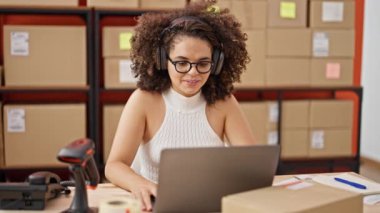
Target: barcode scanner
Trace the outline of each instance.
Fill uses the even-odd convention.
[[[86,187],[86,181],[87,181],[89,188],[95,189],[100,179],[96,164],[93,155],[95,151],[95,146],[92,140],[88,139],[78,139],[69,144],[65,147],[60,150],[58,154],[57,159],[62,162],[70,164],[69,168],[72,173],[74,177],[75,183],[75,194],[72,202],[70,208],[63,212],[94,212],[96,211],[88,207],[88,203]]]

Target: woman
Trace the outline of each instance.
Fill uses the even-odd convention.
[[[245,46],[246,36],[240,30],[240,24],[225,10],[219,12],[208,3],[199,3],[191,5],[184,9],[162,13],[147,13],[140,17],[132,43],[132,52],[133,70],[138,78],[138,89],[133,92],[125,106],[119,123],[105,170],[106,176],[111,182],[123,188],[131,191],[134,196],[140,200],[145,210],[152,210],[150,196],[156,196],[159,158],[161,150],[167,148],[214,146],[224,146],[223,138],[227,138],[229,145],[250,145],[254,143],[253,135],[235,97],[231,94],[233,89],[233,82],[240,80],[240,74],[249,60]],[[135,158],[139,146],[140,175],[130,168]]]

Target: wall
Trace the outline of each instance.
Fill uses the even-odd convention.
[[[361,153],[363,157],[366,157],[380,162],[380,87],[380,12],[380,0],[365,0],[364,34],[363,47],[362,76],[362,84],[364,88],[363,108],[362,117],[361,146]]]

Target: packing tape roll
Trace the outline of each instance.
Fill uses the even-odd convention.
[[[141,213],[141,205],[139,201],[135,199],[126,197],[115,197],[105,200],[101,201],[100,204],[99,209],[99,213]]]

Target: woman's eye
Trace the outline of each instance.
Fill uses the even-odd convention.
[[[202,67],[206,67],[210,66],[210,62],[206,61],[204,62],[200,62],[199,61],[198,66]]]
[[[184,61],[179,61],[175,63],[178,65],[176,66],[187,66],[188,64],[188,62]]]

